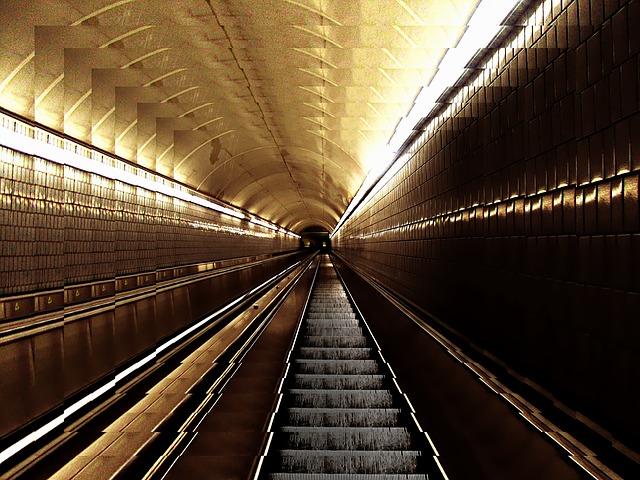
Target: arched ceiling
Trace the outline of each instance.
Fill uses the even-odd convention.
[[[455,46],[479,0],[147,0],[3,0],[0,5],[3,27],[0,31],[0,106],[158,172],[294,231],[317,225],[332,230],[362,183],[401,117],[406,114],[421,87],[428,84],[447,49]]]

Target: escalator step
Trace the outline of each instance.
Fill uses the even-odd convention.
[[[303,346],[310,347],[338,347],[340,348],[367,347],[367,339],[363,336],[305,336],[302,340]]]
[[[429,480],[427,475],[419,474],[324,474],[286,473],[276,473],[269,476],[270,480]]]
[[[412,426],[398,408],[394,408],[394,396],[387,388],[391,383],[382,373],[382,363],[374,357],[373,341],[365,333],[364,325],[329,261],[325,259],[315,285],[298,341],[291,360],[291,368],[282,400],[282,408],[278,414],[268,468],[271,473],[266,477],[273,480],[382,480],[428,480],[427,476],[421,473],[423,465],[417,441],[408,426]]]
[[[278,441],[288,449],[309,450],[339,450],[372,451],[382,450],[387,451],[410,450],[412,446],[411,436],[406,429],[398,427],[354,428],[316,427],[282,427]]]
[[[330,409],[310,408],[288,408],[286,425],[300,426],[355,427],[367,427],[394,426],[398,424],[400,410],[391,408],[387,409],[377,409],[371,408],[357,409],[353,408],[345,409],[334,408]]]
[[[327,408],[385,408],[393,406],[393,398],[390,392],[385,390],[316,390],[292,389],[288,391],[288,399],[293,406]]]
[[[355,319],[337,318],[332,318],[324,317],[321,319],[310,319],[307,323],[307,328],[320,327],[326,328],[328,327],[341,328],[345,327],[349,328],[359,328],[359,321]]]
[[[373,374],[378,374],[380,370],[379,365],[375,360],[323,360],[301,359],[296,359],[294,363],[295,371],[300,373],[321,374],[356,374],[360,375]]]
[[[417,451],[352,451],[330,450],[290,450],[286,449],[278,452],[282,469],[287,472],[332,473],[415,473],[421,452]]]
[[[312,326],[311,325],[306,328],[306,334],[312,336],[362,336],[363,332],[361,327],[328,327],[319,323]]]
[[[294,387],[300,389],[329,389],[352,390],[364,389],[365,390],[379,390],[384,388],[384,375],[322,375],[300,374],[295,374],[294,379]]]
[[[300,347],[299,352],[300,358],[307,359],[318,359],[341,360],[365,360],[371,358],[372,352],[372,348],[331,348],[309,347]]]

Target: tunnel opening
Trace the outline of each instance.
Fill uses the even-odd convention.
[[[329,253],[331,250],[331,240],[328,231],[320,228],[309,228],[300,233],[300,249],[318,250],[324,253]]]

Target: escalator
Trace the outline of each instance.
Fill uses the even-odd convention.
[[[436,479],[445,478],[427,435],[420,429],[409,401],[400,391],[391,369],[384,359],[373,336],[351,300],[329,259],[325,255],[292,354],[282,390],[283,394],[274,422],[273,435],[260,477],[273,480],[370,479]]]

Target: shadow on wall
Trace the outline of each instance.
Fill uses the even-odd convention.
[[[327,253],[331,251],[331,240],[329,236],[329,231],[317,229],[313,229],[309,229],[301,232],[300,247],[302,249],[319,250]]]

